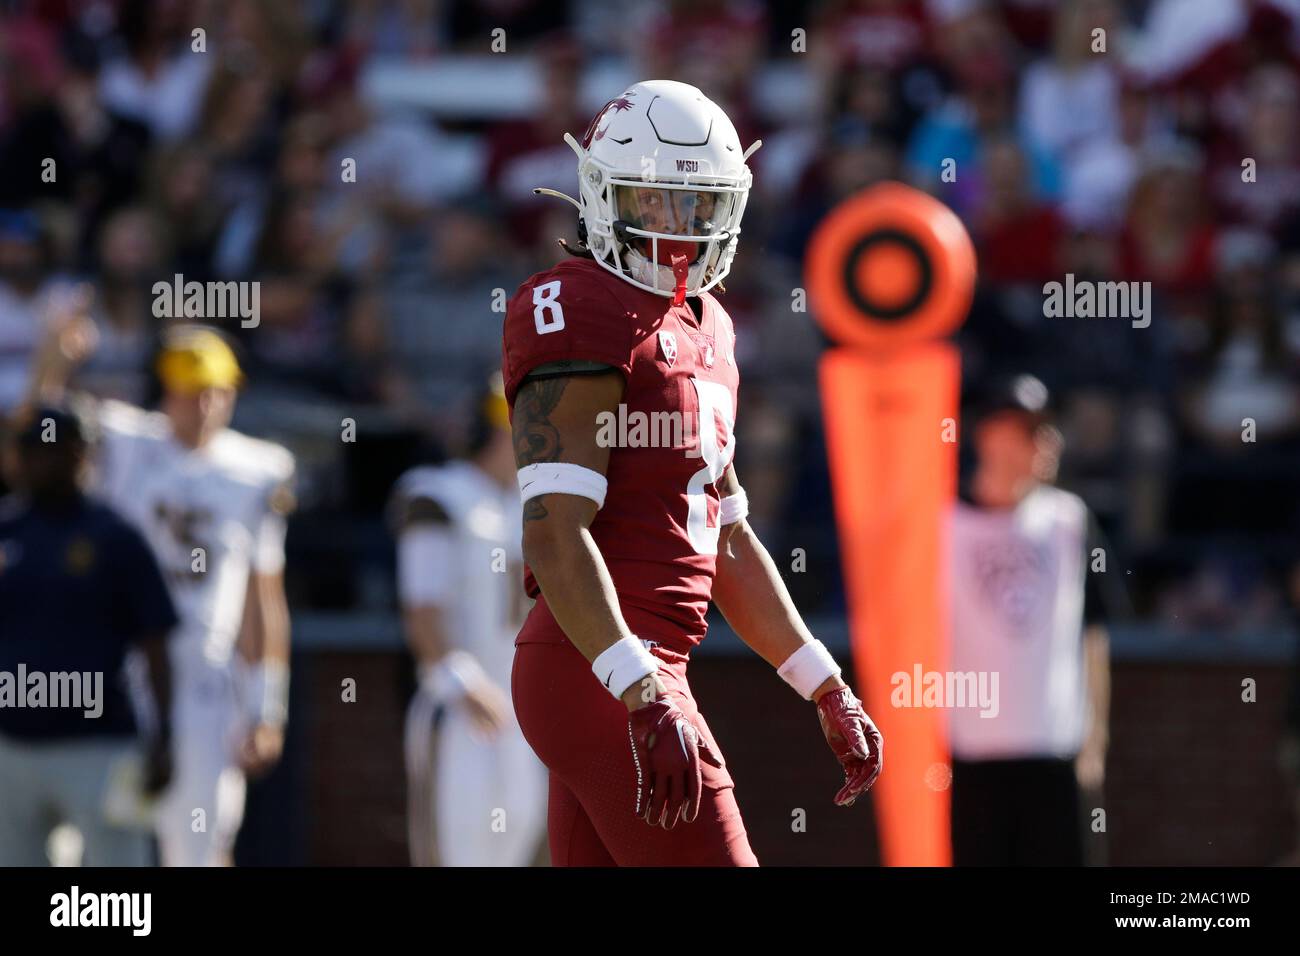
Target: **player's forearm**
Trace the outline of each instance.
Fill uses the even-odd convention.
[[[165,636],[160,635],[150,637],[140,643],[148,668],[148,678],[157,711],[157,738],[164,741],[171,739],[172,690],[171,671]]]
[[[1107,632],[1104,627],[1094,625],[1086,629],[1084,639],[1085,664],[1091,709],[1091,723],[1087,736],[1098,745],[1105,746],[1108,742],[1110,690],[1109,642]]]
[[[730,531],[727,548],[720,548],[712,592],[713,600],[741,639],[774,667],[778,667],[804,644],[814,640],[802,619],[770,555],[743,518],[733,529],[724,529],[724,536]]]
[[[243,702],[249,717],[256,724],[282,727],[288,716],[290,643],[290,619],[281,574],[260,574],[255,572],[250,576],[245,604],[244,615],[236,650],[248,665],[242,690]]]
[[[291,620],[282,583],[265,583],[261,604],[262,631],[263,635],[261,659],[264,662],[273,662],[287,665],[290,658],[290,644]]]
[[[444,616],[440,608],[431,604],[404,606],[402,611],[403,627],[408,646],[420,664],[432,663],[442,658],[450,649],[450,640]]]
[[[237,648],[244,660],[253,665],[268,662],[287,665],[290,655],[290,618],[283,590],[282,580],[278,576],[254,574],[250,578]]]
[[[619,609],[616,591],[602,556],[587,528],[574,522],[564,523],[550,516],[540,522],[527,522],[524,538],[525,557],[553,614],[568,638],[589,661],[594,661],[602,652],[621,639],[633,636]]]

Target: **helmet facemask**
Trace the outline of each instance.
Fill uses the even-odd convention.
[[[548,189],[536,191],[570,200],[579,209],[579,236],[595,261],[602,267],[643,290],[680,301],[713,288],[729,273],[753,176],[745,163],[761,142],[743,150],[730,119],[697,89],[674,81],[656,80],[635,84],[597,113],[581,142],[566,133],[564,138],[578,158],[579,199],[574,200]]]
[[[673,298],[682,284],[678,273],[685,267],[685,295],[696,295],[717,285],[731,268],[750,182],[730,182],[687,177],[675,182],[649,177],[604,176],[592,163],[586,163],[580,178],[587,243],[597,260],[642,289]]]

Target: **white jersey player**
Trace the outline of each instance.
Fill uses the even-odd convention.
[[[469,458],[439,467],[420,467],[407,472],[396,485],[392,507],[398,538],[398,580],[405,633],[419,664],[420,687],[408,710],[405,739],[409,794],[408,823],[412,865],[479,866],[522,866],[534,861],[545,836],[546,772],[521,734],[508,696],[515,636],[529,604],[522,587],[521,509],[504,397],[498,376],[483,400]]]
[[[144,532],[166,577],[181,620],[170,642],[173,682],[171,725],[175,766],[172,782],[158,803],[156,825],[164,866],[227,865],[244,810],[245,772],[263,772],[278,759],[282,748],[288,689],[288,616],[283,589],[285,519],[293,500],[290,487],[295,462],[285,448],[237,433],[228,428],[241,375],[234,353],[216,332],[189,325],[170,332],[157,365],[164,392],[160,412],[150,412],[113,400],[94,404],[100,434],[92,488]]]

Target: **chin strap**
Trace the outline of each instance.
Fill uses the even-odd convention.
[[[671,267],[676,279],[676,285],[673,300],[673,306],[679,306],[684,303],[689,272],[689,260],[684,254],[674,253],[671,257],[672,266]]]

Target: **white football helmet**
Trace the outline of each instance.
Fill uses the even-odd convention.
[[[583,240],[598,264],[639,288],[667,297],[698,294],[715,286],[729,273],[753,176],[745,161],[762,143],[758,140],[745,151],[727,114],[695,87],[668,79],[636,83],[599,110],[580,142],[566,132],[565,140],[578,156],[579,202],[548,189],[536,190],[572,201],[579,211]]]

